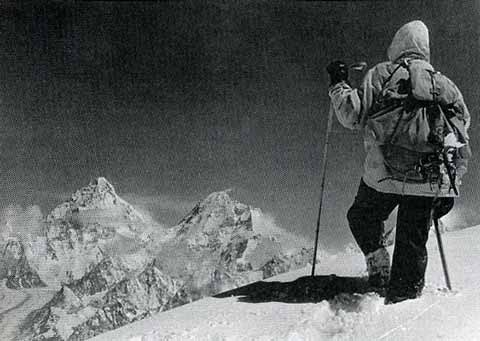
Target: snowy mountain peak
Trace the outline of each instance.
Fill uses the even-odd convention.
[[[202,239],[210,239],[214,234],[217,238],[221,235],[230,234],[235,231],[241,230],[251,232],[253,231],[252,226],[251,208],[247,205],[241,203],[231,198],[229,194],[231,189],[212,193],[194,207],[190,213],[181,220],[178,226],[178,235],[197,235],[195,236],[203,235]]]
[[[113,186],[109,183],[105,177],[98,177],[98,178],[91,181],[91,185],[96,186],[100,189],[106,189],[110,191],[114,191]]]
[[[116,198],[117,195],[113,186],[107,179],[103,177],[96,178],[98,179],[93,179],[85,189],[88,190],[77,199],[87,199],[89,195],[92,200],[103,198],[101,199],[109,198]],[[87,194],[87,198],[86,197]]]
[[[246,206],[238,202],[231,197],[232,189],[228,189],[226,190],[214,192],[210,194],[203,200],[198,203],[187,217],[192,214],[198,214],[203,212],[207,212],[230,211],[237,205]]]
[[[99,177],[99,178],[92,180],[89,185],[82,188],[73,193],[70,199],[55,208],[47,217],[47,222],[51,222],[58,219],[64,219],[82,211],[95,210],[111,210],[122,211],[125,218],[131,221],[137,221],[144,222],[143,216],[138,212],[128,203],[118,196],[112,184],[103,177]]]
[[[118,197],[113,186],[105,179],[105,178],[101,177],[91,181],[89,185],[78,190],[73,194],[69,201],[69,203],[79,209],[83,209],[106,208],[113,206],[117,204]]]
[[[106,255],[134,254],[150,240],[151,225],[134,207],[117,195],[113,186],[104,178],[100,177],[92,181],[86,186],[73,193],[70,199],[59,205],[47,216],[45,227],[46,237],[42,261],[35,260],[37,267],[42,269],[43,278],[50,286],[58,286],[61,282],[69,283],[73,280],[80,279],[92,266],[96,264]]]
[[[222,191],[214,192],[208,195],[201,203],[203,206],[212,205],[227,205],[233,202],[234,200],[229,196],[232,194],[233,190],[231,189],[227,189]]]

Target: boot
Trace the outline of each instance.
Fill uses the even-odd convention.
[[[384,290],[388,284],[390,276],[390,257],[388,251],[382,247],[373,252],[366,254],[365,257],[367,268],[368,276],[368,282],[370,287],[377,289]]]
[[[387,291],[386,296],[384,302],[385,305],[389,305],[402,302],[406,300],[413,299],[420,297],[419,293],[410,292],[412,293],[406,293],[402,295],[393,294]]]
[[[407,287],[398,287],[391,284],[390,285],[386,292],[384,304],[385,303],[385,305],[398,303],[406,300],[419,298],[421,296],[424,285],[425,280],[423,278],[414,285],[410,285]]]

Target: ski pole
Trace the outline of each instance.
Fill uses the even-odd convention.
[[[330,105],[324,146],[323,153],[322,165],[321,178],[320,197],[318,215],[317,219],[315,240],[314,249],[312,268],[311,274],[312,278],[315,274],[317,251],[318,253],[318,244],[320,225],[324,191],[327,165],[328,159],[327,157],[328,153],[329,138],[331,133],[333,120],[333,113],[334,111],[332,105]],[[362,61],[362,62],[353,63],[348,68],[354,71],[362,72],[366,69],[367,63]]]
[[[329,139],[332,128],[333,118],[333,113],[334,111],[332,105],[330,105],[329,115],[328,116],[327,127],[323,152],[321,176],[320,197],[318,215],[317,219],[315,241],[313,259],[311,276],[313,277],[315,275],[316,259],[318,248],[318,243],[320,226],[323,198],[325,183],[327,164],[328,160],[327,156],[328,152]]]
[[[435,229],[438,246],[442,263],[443,270],[446,283],[448,290],[452,290],[449,274],[444,251],[443,246],[441,235],[439,229],[439,223],[438,218],[434,218],[433,220]]]

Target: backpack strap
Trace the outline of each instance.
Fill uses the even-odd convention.
[[[438,94],[439,96],[440,94],[436,89],[435,85],[436,85],[435,81],[435,77],[433,76],[437,73],[436,71],[428,70],[426,71],[429,72],[431,79],[431,83],[432,87],[431,91],[430,91],[432,95],[432,99],[434,103],[438,103],[437,98]]]
[[[400,63],[399,64],[389,76],[382,84],[382,90],[388,82],[392,79],[395,74],[402,66],[404,67],[408,66],[408,62],[405,60]]]
[[[395,103],[391,103],[387,105],[382,104],[385,97],[384,95],[385,87],[391,80],[396,73],[402,66],[404,67],[407,65],[405,60],[404,62],[399,63],[386,79],[382,82],[381,91],[380,90],[381,95],[376,98],[375,102],[373,107],[376,108],[376,111],[369,115],[369,118],[377,118],[389,113],[389,112],[404,104]]]
[[[408,71],[408,60],[404,58],[389,76],[383,83],[382,88],[383,89],[387,83],[391,80],[397,71],[402,67],[406,67]],[[393,130],[391,134],[385,142],[388,144],[393,142],[393,139],[397,131],[399,126],[402,119],[402,114],[401,112],[398,116],[397,122],[396,122]]]

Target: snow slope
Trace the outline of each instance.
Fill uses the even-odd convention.
[[[422,298],[387,306],[383,305],[383,299],[376,294],[365,292],[364,278],[365,272],[362,256],[351,252],[322,258],[317,268],[317,276],[313,279],[308,277],[309,268],[285,274],[232,291],[218,297],[207,298],[157,315],[94,338],[97,341],[125,340],[132,341],[201,340],[230,341],[245,340],[286,340],[290,341],[313,340],[480,340],[480,269],[480,226],[444,234],[443,239],[454,291],[446,293],[440,259],[434,232],[429,236],[429,263],[427,273],[427,285]],[[334,272],[337,276],[328,276]]]

